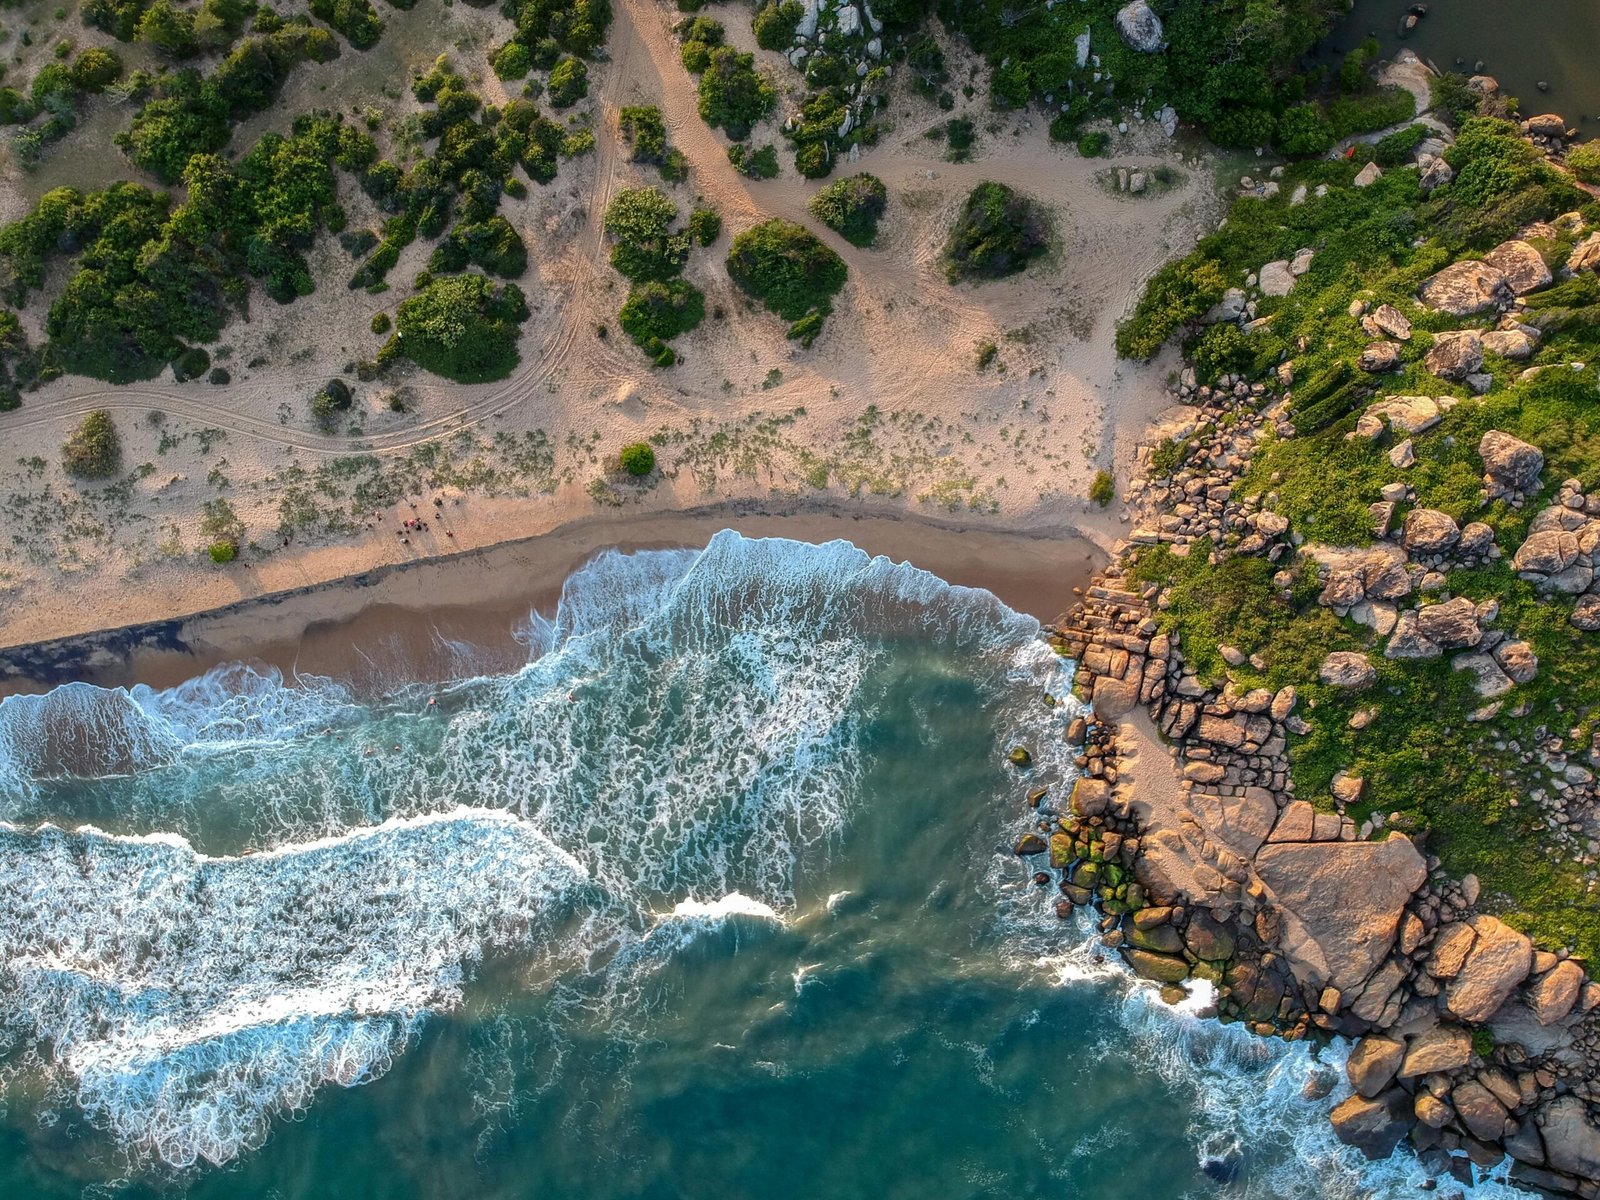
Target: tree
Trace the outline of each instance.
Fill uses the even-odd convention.
[[[881,180],[867,172],[836,181],[816,194],[809,203],[811,213],[854,245],[868,247],[875,242],[878,223],[887,208],[887,190]]]
[[[734,47],[722,46],[711,51],[699,87],[699,110],[703,119],[712,126],[721,128],[735,141],[743,140],[754,125],[768,115],[776,105],[777,95],[772,83],[755,68],[753,54],[739,52]]]
[[[665,279],[680,273],[689,249],[687,234],[674,234],[670,230],[678,215],[677,205],[655,186],[621,190],[614,198],[605,213],[604,223],[607,233],[616,240],[609,258],[614,268],[635,282]]]
[[[733,242],[726,262],[732,280],[778,315],[796,324],[789,333],[808,342],[816,336],[822,320],[831,310],[831,299],[842,288],[848,273],[845,262],[804,227],[775,218],[740,234]]]
[[[167,0],[156,0],[145,12],[137,27],[137,40],[153,45],[174,59],[186,59],[198,54],[200,47],[194,31],[194,18],[189,12],[178,9]]]
[[[1591,141],[1570,149],[1566,158],[1566,165],[1578,179],[1590,184],[1600,184],[1600,141]]]
[[[102,410],[94,410],[86,415],[69,436],[63,447],[63,465],[68,474],[85,479],[100,479],[110,477],[119,471],[121,463],[120,438],[109,412]]]
[[[557,108],[569,107],[588,94],[587,65],[580,59],[566,56],[550,72],[547,94],[552,105]]]
[[[514,283],[496,287],[483,275],[434,276],[421,291],[401,304],[396,312],[396,332],[380,356],[385,359],[403,355],[434,374],[460,382],[482,382],[505,378],[518,364],[517,341],[528,312],[525,295]]]
[[[804,6],[796,0],[769,0],[755,14],[752,25],[758,45],[763,49],[775,51],[786,51],[794,40],[797,27],[804,14]]]
[[[975,187],[966,200],[944,250],[950,282],[979,278],[998,279],[1021,271],[1048,247],[1048,227],[1044,214],[1034,202],[1002,184],[987,180]]]
[[[512,41],[503,45],[492,57],[492,68],[498,78],[504,81],[512,81],[524,79],[532,69],[532,59],[528,48],[520,42]]]

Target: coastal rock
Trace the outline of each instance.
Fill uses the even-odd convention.
[[[1132,949],[1127,952],[1128,962],[1133,972],[1143,978],[1158,982],[1171,984],[1180,983],[1188,977],[1189,971],[1188,964],[1181,958],[1139,949]]]
[[[1575,1096],[1563,1096],[1545,1105],[1538,1115],[1548,1164],[1552,1169],[1590,1179],[1600,1177],[1600,1130],[1590,1118],[1584,1102]]]
[[[1478,451],[1485,468],[1484,483],[1490,499],[1536,491],[1544,463],[1544,456],[1540,449],[1500,430],[1492,429],[1485,432],[1479,442]]]
[[[1045,839],[1038,834],[1030,832],[1021,836],[1014,846],[1014,853],[1019,857],[1026,857],[1044,853],[1048,850],[1048,844]]]
[[[1436,333],[1433,346],[1426,352],[1425,361],[1426,368],[1437,377],[1458,382],[1481,369],[1483,361],[1483,347],[1478,334],[1473,331],[1452,331]]]
[[[1454,520],[1445,513],[1433,509],[1417,508],[1408,513],[1402,527],[1402,545],[1415,555],[1433,555],[1445,553],[1456,545],[1460,537],[1460,529]]]
[[[1346,1063],[1346,1072],[1352,1086],[1359,1095],[1369,1099],[1377,1096],[1393,1082],[1404,1055],[1404,1047],[1400,1042],[1380,1035],[1369,1035],[1361,1040],[1352,1051]]]
[[[1339,1140],[1358,1149],[1371,1160],[1388,1159],[1408,1129],[1412,1106],[1410,1097],[1401,1089],[1393,1088],[1371,1099],[1358,1094],[1350,1096],[1331,1111],[1330,1118],[1334,1131]]]
[[[1221,962],[1232,958],[1235,950],[1235,943],[1232,935],[1226,927],[1202,912],[1192,917],[1183,934],[1183,944],[1198,959],[1210,962]]]
[[[1541,137],[1549,139],[1565,139],[1567,126],[1564,118],[1558,114],[1546,113],[1530,117],[1522,122],[1522,131],[1533,137]]]
[[[1411,1039],[1397,1073],[1401,1079],[1411,1079],[1431,1074],[1452,1072],[1467,1065],[1472,1055],[1471,1039],[1467,1030],[1455,1024],[1441,1024]]]
[[[1452,1088],[1450,1099],[1459,1118],[1473,1136],[1485,1141],[1497,1140],[1504,1134],[1506,1121],[1509,1114],[1505,1106],[1482,1084],[1472,1078]]]
[[[1444,603],[1426,606],[1418,612],[1418,627],[1422,635],[1444,648],[1458,648],[1476,645],[1482,638],[1482,631],[1477,623],[1475,603],[1464,597],[1458,597]]]
[[[1492,916],[1480,914],[1470,918],[1469,923],[1477,936],[1459,972],[1445,990],[1445,1003],[1449,1011],[1461,1020],[1477,1023],[1488,1021],[1505,1001],[1513,989],[1526,978],[1532,963],[1532,945],[1526,937]]]
[[[1419,299],[1429,307],[1456,316],[1469,316],[1492,309],[1508,306],[1515,297],[1503,272],[1480,260],[1467,260],[1452,264],[1425,281],[1419,291]]]
[[[1471,925],[1465,922],[1449,922],[1440,927],[1435,939],[1428,962],[1428,973],[1440,979],[1452,979],[1459,973],[1476,938],[1476,934]]]
[[[1568,269],[1574,274],[1587,270],[1600,272],[1600,231],[1591,234],[1572,249],[1567,262]]]
[[[1497,246],[1486,255],[1484,261],[1502,273],[1514,295],[1521,296],[1548,286],[1552,281],[1552,274],[1537,250],[1524,240],[1510,240]]]
[[[1104,779],[1080,777],[1074,784],[1069,803],[1072,812],[1085,819],[1103,816],[1108,808],[1110,799],[1110,788]]]
[[[1376,670],[1364,654],[1351,651],[1338,651],[1328,654],[1319,668],[1319,677],[1326,685],[1346,688],[1365,688],[1376,680]]]
[[[1394,944],[1404,904],[1426,877],[1425,863],[1413,845],[1404,836],[1394,835],[1384,842],[1347,842],[1269,843],[1256,854],[1256,871],[1286,916],[1283,951],[1297,978],[1353,994],[1383,961]]]
[[[1381,373],[1396,369],[1400,362],[1399,348],[1391,342],[1375,342],[1367,346],[1360,355],[1357,362],[1359,369],[1369,373]]]
[[[1138,704],[1139,679],[1116,679],[1109,676],[1101,676],[1095,679],[1091,703],[1097,715],[1105,719],[1114,720],[1126,715]]]
[[[1567,959],[1538,979],[1528,990],[1529,1005],[1540,1025],[1547,1026],[1569,1015],[1586,981],[1583,970],[1574,962]]]
[[[1164,49],[1166,45],[1162,23],[1145,0],[1133,0],[1117,12],[1115,20],[1119,33],[1126,45],[1137,52],[1154,53]]]

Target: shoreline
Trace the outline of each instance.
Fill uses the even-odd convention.
[[[191,613],[0,647],[0,696],[40,692],[74,679],[100,686],[171,686],[226,662],[252,660],[284,670],[331,674],[371,688],[398,677],[440,679],[461,668],[464,645],[478,670],[513,669],[527,658],[515,627],[532,612],[552,610],[570,573],[604,549],[700,548],[724,528],[749,536],[820,542],[843,538],[869,553],[911,563],[953,584],[987,589],[1012,608],[1047,622],[1058,613],[1061,600],[1105,563],[1104,549],[1078,528],[1056,532],[956,524],[900,513],[814,504],[776,508],[752,501],[735,501],[680,510],[591,515],[536,534],[263,594]]]

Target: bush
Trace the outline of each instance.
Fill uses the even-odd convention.
[[[380,335],[388,332],[392,325],[390,317],[384,312],[378,312],[371,317],[370,328],[372,333]]]
[[[652,105],[622,107],[619,114],[619,126],[623,137],[632,147],[632,161],[644,163],[659,164],[664,160],[668,150],[666,126],[659,107]]]
[[[210,355],[203,348],[193,347],[185,350],[173,363],[174,381],[183,382],[201,377],[210,368]]]
[[[979,184],[968,196],[944,250],[948,277],[952,283],[977,278],[996,279],[1019,272],[1048,247],[1047,219],[1035,203],[1002,184],[989,181]]]
[[[237,547],[234,542],[227,540],[220,540],[212,543],[209,547],[209,555],[212,562],[218,565],[223,565],[234,561],[237,555]]]
[[[849,273],[841,258],[803,227],[775,218],[742,233],[734,239],[726,264],[733,281],[779,316],[796,323],[814,313],[824,317],[831,311],[831,299],[842,287]]]
[[[310,12],[343,34],[353,47],[366,50],[379,41],[384,25],[370,0],[311,0]]]
[[[350,388],[341,380],[336,378],[328,381],[312,396],[311,411],[318,424],[325,430],[331,430],[337,421],[338,416],[351,408],[353,398]]]
[[[1577,178],[1586,183],[1593,184],[1600,184],[1600,141],[1591,141],[1572,148],[1566,156],[1566,165]]]
[[[176,8],[167,0],[157,0],[145,12],[138,25],[136,35],[137,40],[155,46],[173,59],[186,59],[196,55],[201,50],[194,31],[194,19],[191,13]]]
[[[83,479],[100,479],[110,477],[119,471],[121,463],[120,438],[110,414],[104,410],[94,410],[87,414],[69,436],[63,447],[63,465],[68,474]]]
[[[1389,87],[1365,96],[1339,98],[1329,108],[1328,115],[1336,140],[1360,134],[1374,132],[1409,120],[1416,114],[1415,99],[1408,90],[1398,87]]]
[[[1098,157],[1104,154],[1110,146],[1110,135],[1103,131],[1093,131],[1080,136],[1077,141],[1077,150],[1082,157],[1089,158]]]
[[[1376,143],[1372,149],[1373,161],[1385,168],[1396,168],[1405,164],[1419,145],[1431,132],[1425,125],[1414,124],[1406,128],[1387,135]]]
[[[1118,325],[1115,348],[1120,356],[1140,360],[1150,359],[1180,326],[1198,319],[1221,300],[1228,286],[1220,266],[1211,259],[1193,253],[1188,257],[1166,265],[1151,279],[1130,318]]]
[[[122,71],[122,63],[118,55],[107,49],[91,47],[81,52],[72,64],[72,78],[74,86],[85,93],[98,94],[119,77]]]
[[[496,76],[503,81],[512,81],[524,79],[533,68],[532,55],[525,44],[515,41],[506,43],[496,51],[491,61],[492,68]]]
[[[755,14],[752,25],[758,45],[763,49],[782,52],[788,49],[793,42],[798,25],[804,14],[804,6],[796,0],[769,0]]]
[[[623,447],[619,455],[621,465],[629,475],[639,478],[649,475],[655,468],[655,455],[651,446],[644,442],[636,442]]]
[[[209,372],[208,379],[210,384],[218,386],[223,386],[231,383],[231,373],[225,368],[219,367],[215,367]]]
[[[1188,352],[1199,383],[1214,384],[1224,374],[1235,374],[1248,371],[1254,364],[1255,353],[1251,343],[1251,336],[1234,323],[1224,322],[1207,327],[1189,348]]]
[[[813,215],[856,246],[869,247],[875,242],[878,224],[886,209],[887,191],[881,180],[869,173],[861,173],[838,181],[821,190],[810,201],[809,208]]]
[[[772,111],[777,101],[776,90],[764,74],[756,70],[753,55],[724,45],[711,51],[699,85],[699,110],[703,119],[714,127],[721,127],[730,138],[736,141],[743,140],[753,126]]]
[[[721,23],[709,17],[696,17],[680,24],[678,31],[683,40],[681,58],[684,66],[692,74],[699,75],[704,72],[709,64],[711,51],[725,44],[725,30]]]
[[[1103,469],[1096,473],[1088,491],[1088,499],[1102,509],[1107,507],[1115,497],[1115,489],[1114,480],[1111,474]]]
[[[728,153],[730,162],[742,173],[751,178],[762,179],[770,179],[779,175],[780,167],[776,149],[770,143],[750,152],[740,143],[729,147]]]
[[[969,118],[952,118],[947,121],[945,128],[948,149],[947,158],[951,161],[959,162],[967,159],[976,140],[975,126]]]
[[[522,289],[509,283],[496,287],[484,275],[469,274],[435,277],[426,287],[397,307],[395,334],[381,353],[384,359],[401,354],[434,374],[459,382],[476,383],[505,378],[517,366],[519,327],[529,314]]]
[[[1333,126],[1318,103],[1306,103],[1287,108],[1278,121],[1274,142],[1279,153],[1291,157],[1309,157],[1327,152],[1338,139]]]
[[[635,282],[666,279],[679,273],[688,254],[689,244],[688,234],[675,234],[670,230],[678,215],[677,205],[655,186],[625,189],[618,192],[606,209],[603,223],[607,233],[616,240],[610,255],[611,266]]]
[[[703,206],[692,210],[688,223],[688,231],[694,242],[702,247],[712,245],[720,235],[722,228],[722,219],[715,210]]]
[[[619,315],[619,324],[637,344],[648,347],[654,342],[664,342],[697,326],[704,318],[704,296],[683,278],[675,278],[668,281],[648,281],[633,287]]]
[[[547,94],[551,104],[557,108],[569,107],[588,94],[587,66],[581,59],[566,57],[557,63],[550,73]]]

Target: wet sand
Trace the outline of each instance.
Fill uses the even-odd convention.
[[[1068,530],[1055,537],[886,516],[849,515],[822,509],[785,514],[740,511],[740,506],[715,506],[690,512],[588,517],[539,536],[372,571],[333,582],[258,597],[192,616],[0,650],[0,695],[43,690],[72,678],[110,687],[138,683],[167,687],[222,663],[250,658],[283,669],[348,679],[360,691],[381,693],[394,684],[458,677],[463,673],[512,669],[528,657],[517,632],[532,611],[552,612],[567,575],[602,550],[702,547],[724,527],[752,536],[781,536],[815,543],[843,537],[864,550],[931,571],[952,584],[986,588],[1016,610],[1050,621],[1068,606],[1073,586],[1083,586],[1103,556],[1091,542]]]

